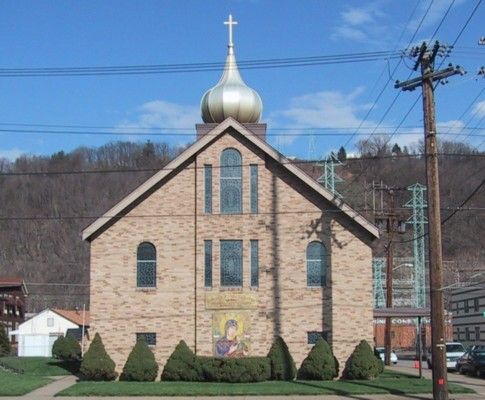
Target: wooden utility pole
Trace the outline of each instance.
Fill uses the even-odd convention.
[[[433,387],[433,400],[448,400],[445,335],[444,324],[443,273],[439,184],[435,112],[434,91],[433,82],[441,80],[456,74],[461,74],[465,72],[459,67],[448,66],[448,68],[434,72],[434,63],[436,55],[446,54],[446,50],[437,41],[431,50],[424,42],[420,48],[414,49],[413,57],[418,57],[415,66],[415,71],[421,64],[421,77],[404,82],[396,82],[395,87],[404,90],[414,90],[417,86],[422,86],[422,95],[424,122],[426,174],[427,180],[429,235],[429,266],[430,288],[431,322],[431,343]]]

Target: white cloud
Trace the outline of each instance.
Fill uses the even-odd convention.
[[[145,103],[135,109],[136,116],[134,121],[125,120],[118,124],[116,131],[121,132],[126,131],[130,129],[134,131],[141,128],[156,128],[158,127],[167,128],[170,133],[170,128],[175,129],[181,129],[194,130],[195,123],[200,122],[200,110],[198,106],[182,105],[162,100],[154,100]],[[137,140],[137,136],[125,136],[125,138],[132,140]],[[181,136],[185,139],[187,136]],[[139,133],[147,132],[146,130]]]
[[[289,126],[301,128],[318,127],[336,128],[338,133],[338,128],[359,126],[362,120],[357,114],[361,111],[367,111],[372,105],[365,103],[358,103],[358,98],[364,91],[364,87],[359,87],[351,92],[346,94],[339,91],[324,91],[302,95],[291,99],[287,108],[273,112],[268,117],[268,124],[274,127],[282,127]],[[303,130],[292,130],[285,132],[285,136],[278,137],[278,145],[287,145],[292,143]],[[368,127],[374,124],[372,121],[367,121],[361,126]]]
[[[14,161],[19,157],[25,153],[25,152],[19,149],[15,148],[11,149],[5,150],[0,149],[0,158],[5,158],[11,161]]]
[[[378,0],[361,7],[348,7],[340,13],[340,23],[336,27],[330,38],[335,40],[344,39],[380,46],[382,46],[383,36],[383,31],[388,32],[388,27],[385,23],[385,14],[381,11],[382,6]]]
[[[372,12],[368,10],[356,8],[351,8],[341,13],[342,19],[347,23],[351,25],[360,25],[365,23],[369,23],[374,21],[374,17]]]
[[[367,37],[367,35],[363,30],[352,27],[346,25],[342,25],[337,27],[331,37],[334,39],[339,38],[352,40],[362,42],[366,41]]]
[[[422,23],[421,29],[429,27],[433,25],[443,18],[444,15],[448,7],[449,7],[453,0],[434,0],[434,1]],[[415,17],[408,26],[409,31],[414,31],[418,26],[426,11],[430,5],[430,0],[421,2],[421,3]],[[453,12],[453,9],[457,7],[461,4],[467,0],[455,0],[452,8],[449,13]]]
[[[478,115],[476,116],[481,117],[485,116],[485,100],[484,100],[482,101],[481,101],[476,104],[475,105],[473,111],[473,115]]]

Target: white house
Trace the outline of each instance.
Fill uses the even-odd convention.
[[[52,345],[59,336],[65,336],[69,329],[76,333],[83,326],[89,326],[89,315],[87,311],[84,316],[82,311],[51,309],[48,308],[19,325],[18,329],[9,333],[10,336],[16,335],[18,340],[18,356],[41,356],[50,357],[52,354]]]

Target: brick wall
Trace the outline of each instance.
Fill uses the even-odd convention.
[[[332,205],[319,197],[275,162],[267,160],[262,152],[239,135],[226,134],[202,151],[169,179],[91,242],[91,331],[100,333],[108,351],[120,371],[135,341],[135,332],[157,332],[157,344],[153,349],[158,362],[163,365],[179,340],[183,339],[200,355],[212,355],[212,316],[216,309],[206,307],[206,296],[230,290],[236,296],[249,294],[256,298],[256,305],[247,309],[251,317],[251,340],[250,355],[265,355],[275,335],[283,335],[298,366],[311,348],[307,343],[307,331],[328,331],[335,352],[342,366],[355,345],[363,338],[372,343],[372,275],[369,239],[356,224],[338,213]],[[243,213],[239,215],[219,215],[219,162],[221,150],[229,147],[239,149],[243,159]],[[243,240],[243,287],[235,289],[220,288],[219,243],[222,239]],[[306,284],[306,247],[312,240],[320,240],[325,244],[330,265],[325,288],[308,288]],[[157,288],[145,292],[136,288],[136,248],[142,241],[149,241],[157,247]],[[250,214],[249,164],[259,164],[259,214]],[[213,214],[204,216],[204,163],[213,165]],[[259,288],[250,288],[250,240],[259,239]],[[213,288],[204,287],[204,240],[213,240]]]

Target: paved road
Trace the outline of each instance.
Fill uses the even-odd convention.
[[[472,377],[464,375],[449,371],[448,374],[448,382],[452,383],[456,383],[470,388],[476,391],[480,399],[485,399],[485,379],[481,378]],[[398,371],[418,375],[418,370],[413,367],[414,362],[412,361],[403,360],[398,362],[397,366],[391,366],[390,369]],[[426,364],[424,361],[423,366],[423,377],[431,379],[431,370],[428,369]],[[450,398],[454,397],[459,395],[453,395],[455,396],[450,396]]]

